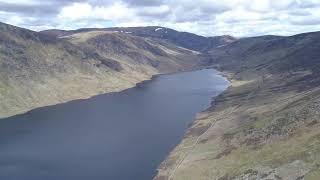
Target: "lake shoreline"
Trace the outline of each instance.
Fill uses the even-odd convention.
[[[166,73],[162,73],[154,74],[147,78],[141,81],[136,83],[133,85],[129,87],[125,87],[125,88],[118,91],[105,92],[99,93],[92,95],[86,96],[82,96],[78,98],[72,99],[70,100],[60,101],[56,103],[52,103],[50,104],[37,107],[34,107],[29,109],[17,111],[18,112],[11,114],[13,115],[1,115],[0,113],[0,121],[7,118],[16,116],[28,113],[34,110],[44,108],[67,103],[75,101],[80,101],[87,100],[91,98],[93,98],[97,96],[108,94],[120,93],[131,89],[137,87],[141,86],[158,77],[164,75],[169,75],[178,73],[189,72],[206,69],[213,69],[215,68],[197,67],[192,67],[191,69],[185,70],[180,70],[172,72]]]
[[[202,111],[198,112],[192,122],[185,131],[184,137],[181,140],[176,146],[167,156],[157,169],[157,172],[153,179],[154,180],[171,180],[173,174],[171,173],[167,173],[166,171],[168,162],[170,164],[172,159],[172,155],[173,157],[177,150],[178,152],[181,147],[180,147],[184,142],[183,143],[184,140],[189,138],[190,134],[192,128],[196,128],[194,127],[197,126],[197,123],[206,118],[213,112],[213,108],[217,105],[216,99],[220,96],[222,96],[228,91],[233,91],[232,87],[237,83],[237,81],[234,77],[234,73],[230,72],[224,71],[216,67],[207,67],[202,69],[212,69],[217,71],[219,75],[223,77],[228,81],[229,85],[227,88],[218,95],[211,98],[209,107],[208,107]],[[197,140],[199,138],[207,132],[213,124],[210,121],[210,126],[203,130],[204,132],[197,136]],[[176,166],[178,166],[184,161],[180,159],[179,161],[182,161]],[[223,100],[222,102],[218,102],[220,106],[221,105],[223,104]],[[175,171],[176,169],[172,170]]]
[[[75,169],[85,168],[80,174],[84,175],[91,171],[81,159],[89,158],[93,162],[97,161],[92,168],[108,166],[113,170],[107,173],[102,168],[100,177],[107,177],[113,175],[119,179],[128,179],[122,177],[142,177],[138,179],[152,179],[157,173],[156,169],[170,151],[180,142],[187,127],[193,121],[195,116],[209,107],[212,95],[221,93],[228,85],[227,81],[214,70],[206,68],[196,71],[181,72],[168,75],[164,74],[153,76],[152,80],[145,81],[134,87],[118,93],[108,93],[96,96],[87,100],[77,100],[49,107],[42,107],[21,115],[17,115],[1,121],[1,135],[4,143],[8,140],[8,144],[3,144],[2,148],[6,149],[1,156],[6,157],[6,153],[15,154],[14,157],[24,157],[30,152],[37,152],[32,159],[30,166],[37,168],[39,164],[38,159],[44,159],[44,164],[59,163],[62,167],[68,158],[73,162],[78,162],[76,166],[65,168],[61,171],[64,175],[75,172]],[[29,177],[35,170],[25,171],[26,175],[19,173],[24,167],[17,164],[16,175]],[[129,170],[144,161],[144,171],[136,170]],[[121,154],[129,150],[129,156],[113,156],[114,152]],[[47,170],[51,175],[56,174],[55,168]],[[72,147],[84,147],[87,151],[76,150]],[[62,154],[54,152],[50,149],[57,147]],[[9,156],[6,161],[14,163],[17,162]],[[24,147],[28,144],[23,152],[18,147]],[[113,161],[121,163],[114,167]],[[93,156],[101,157],[96,160],[91,158]],[[132,162],[126,161],[133,158],[137,160]],[[0,167],[0,172],[6,172],[6,170]],[[73,159],[74,155],[81,158]],[[128,143],[130,142],[142,142],[140,143]],[[21,137],[25,140],[20,141]],[[190,82],[185,84],[186,80]]]
[[[290,174],[290,179],[297,179],[312,174],[316,166],[312,163],[320,161],[317,159],[309,162],[304,160],[320,154],[317,150],[311,153],[309,148],[305,148],[305,143],[312,144],[318,142],[314,137],[319,137],[319,123],[315,123],[314,119],[318,119],[317,114],[312,113],[319,97],[319,88],[315,86],[307,88],[306,81],[298,81],[309,74],[291,74],[286,72],[281,74],[274,74],[251,70],[237,71],[231,68],[222,70],[215,67],[230,81],[230,86],[218,96],[212,100],[211,107],[198,115],[186,132],[183,139],[161,164],[158,169],[158,173],[154,180],[214,179],[240,179],[249,175],[255,177],[261,177],[265,174],[271,174],[267,177],[273,177],[277,176],[283,178]],[[304,114],[305,119],[299,118],[299,114]],[[279,156],[273,156],[276,152]],[[270,167],[270,164],[278,164]],[[306,169],[302,172],[298,170]]]

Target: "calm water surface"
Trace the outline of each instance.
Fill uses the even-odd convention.
[[[36,109],[28,113],[0,120],[0,179],[7,180],[151,180],[155,174],[157,167],[170,151],[181,139],[189,123],[191,123],[196,113],[208,107],[212,97],[222,92],[227,87],[228,82],[213,70],[201,70],[198,71],[159,76],[141,86],[118,93],[101,95],[85,100],[78,100],[58,105]]]

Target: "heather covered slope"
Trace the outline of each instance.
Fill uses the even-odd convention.
[[[0,117],[4,117],[24,112],[37,107],[55,104],[75,99],[84,98],[101,93],[119,91],[133,86],[137,83],[150,78],[152,75],[190,69],[197,65],[197,53],[167,43],[152,41],[146,38],[138,37],[134,37],[127,34],[101,32],[97,31],[77,33],[65,38],[60,38],[1,23],[0,26]]]
[[[207,55],[209,64],[221,70],[230,80],[232,85],[222,94],[215,99],[211,108],[199,114],[196,120],[188,130],[183,140],[171,153],[159,168],[159,173],[156,179],[180,179],[186,180],[217,179],[221,180],[238,179],[285,179],[289,180],[296,179],[316,180],[320,178],[320,145],[320,125],[319,120],[320,108],[319,104],[320,96],[320,80],[319,75],[320,55],[320,33],[308,33],[289,37],[267,36],[241,39],[224,47],[214,49]]]

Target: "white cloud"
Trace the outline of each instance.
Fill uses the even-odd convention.
[[[289,35],[304,32],[320,30],[320,13],[320,0],[82,0],[58,0],[60,1],[48,0],[45,2],[38,0],[18,0],[13,4],[8,0],[0,0],[0,21],[4,21],[8,23],[38,30],[49,28],[73,29],[85,27],[133,26],[137,26],[158,25],[209,36],[228,34],[239,36],[252,36],[266,34],[272,34]]]
[[[113,23],[107,23],[113,21],[117,23],[126,22],[130,21],[135,15],[133,10],[127,7],[127,5],[120,2],[116,2],[108,6],[93,6],[87,3],[74,3],[68,6],[62,8],[60,12],[57,16],[59,20],[60,24],[65,24],[60,27],[67,29],[71,29],[85,27],[106,27],[104,26],[106,23],[109,25]]]
[[[251,4],[250,5],[250,9],[256,11],[266,12],[266,11],[270,10],[271,6],[270,1],[268,0],[252,0]]]
[[[90,17],[91,15],[92,17],[93,10],[91,5],[87,3],[75,3],[69,6],[63,7],[61,11],[58,16],[58,18],[62,19],[66,18],[72,20],[77,20]]]
[[[59,14],[58,13],[58,18],[62,19],[75,20],[81,20],[90,18],[95,19],[101,19],[118,21],[121,20],[125,20],[129,18],[134,16],[133,11],[132,9],[128,8],[125,4],[116,2],[109,6],[91,6],[90,4],[86,3],[74,3],[69,6],[63,8]]]

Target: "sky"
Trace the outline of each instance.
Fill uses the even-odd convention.
[[[157,26],[162,26],[175,29],[181,31],[186,31],[206,36],[229,35],[240,37],[257,36],[269,34],[276,35],[291,35],[305,32],[320,31],[320,0],[0,0],[0,21],[6,23],[38,31],[48,29],[64,29],[68,30],[73,29],[95,27],[99,28],[108,27]]]

